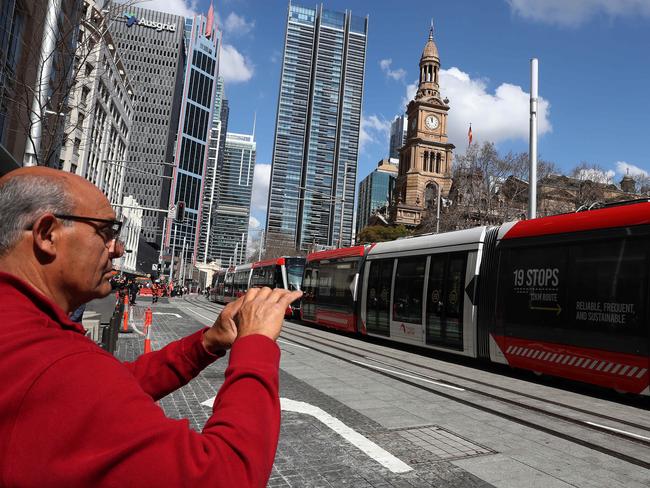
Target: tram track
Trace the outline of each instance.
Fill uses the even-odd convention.
[[[307,347],[325,355],[444,398],[530,428],[531,428],[650,470],[650,461],[603,446],[606,443],[596,443],[558,429],[532,421],[471,399],[458,396],[466,392],[519,409],[541,415],[552,420],[568,423],[583,429],[623,439],[636,445],[650,447],[650,438],[609,428],[567,415],[485,391],[481,389],[432,377],[417,371],[410,370],[387,361],[379,361],[371,356],[377,356],[394,361],[393,357],[379,352],[346,344],[340,341],[322,338],[302,331],[293,330],[285,327],[282,336],[303,347]],[[626,425],[645,432],[650,432],[650,428],[617,418],[557,402],[533,395],[520,392],[415,363],[407,360],[399,359],[400,363],[409,365],[431,372],[438,373],[506,393],[513,394],[548,405],[551,405],[591,417]],[[367,361],[373,361],[408,373],[410,378],[385,368],[378,368],[341,355],[341,353]],[[183,299],[187,304],[218,313],[222,307],[215,304]],[[441,390],[440,386],[446,386],[465,390],[459,393],[449,393]],[[422,383],[423,382],[443,384],[436,388]],[[315,343],[323,347],[313,347]]]

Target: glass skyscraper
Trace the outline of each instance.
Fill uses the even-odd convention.
[[[219,187],[216,207],[213,212],[214,218],[212,225],[211,236],[213,246],[214,258],[221,260],[222,266],[241,264],[246,261],[248,232],[253,180],[256,156],[256,145],[253,135],[229,133],[226,136],[223,163],[219,173]]]
[[[361,230],[368,225],[368,221],[371,215],[384,206],[387,211],[393,196],[398,170],[398,165],[391,163],[391,160],[384,159],[378,163],[378,168],[369,174],[359,185],[359,190],[357,210],[356,235],[358,235]]]
[[[227,100],[225,100],[224,83],[223,77],[219,76],[215,92],[213,112],[209,139],[208,158],[203,196],[203,208],[201,216],[201,225],[197,260],[207,264],[216,258],[211,248],[212,243],[211,234],[213,218],[213,212],[215,208],[218,195],[219,174],[221,170],[223,158],[223,151],[227,126],[227,117],[223,122],[222,109],[225,105],[227,115]]]
[[[180,201],[185,202],[185,216],[182,223],[168,221],[165,243],[178,254],[185,250],[186,261],[195,262],[199,257],[197,253],[203,204],[204,177],[208,160],[208,144],[211,133],[213,110],[218,72],[219,37],[214,20],[209,24],[210,15],[206,17],[199,15],[185,21],[186,62],[185,78],[178,130],[174,174],[172,186],[170,204],[176,204]]]
[[[345,246],[351,243],[353,209],[357,164],[368,20],[348,12],[338,12],[326,9],[321,5],[315,9],[289,4],[274,143],[266,229],[267,238],[294,242],[296,247],[305,250],[317,247]]]
[[[399,160],[399,151],[403,145],[406,138],[408,117],[405,115],[396,116],[396,117],[391,124],[390,131],[389,154],[389,158]]]

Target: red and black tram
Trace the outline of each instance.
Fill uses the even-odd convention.
[[[649,292],[650,202],[643,202],[461,231],[403,239],[395,241],[310,254],[305,268],[302,319],[325,326],[370,335],[504,364],[638,394],[649,395],[650,359]]]
[[[250,287],[268,287],[273,289],[278,287],[290,290],[301,290],[305,258],[299,257],[282,257],[276,259],[244,264],[214,273],[211,300],[220,303],[229,303],[246,292]],[[300,300],[291,305],[287,312],[287,316],[298,316],[300,308]]]

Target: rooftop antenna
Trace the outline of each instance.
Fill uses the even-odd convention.
[[[432,40],[433,40],[434,26],[433,22],[433,18],[431,18],[430,29],[429,39]]]
[[[254,113],[254,117],[252,133],[253,138],[253,140],[255,136],[256,124],[256,110]]]

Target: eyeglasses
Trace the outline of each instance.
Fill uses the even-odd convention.
[[[56,218],[64,220],[77,221],[87,223],[99,222],[106,225],[96,227],[97,232],[101,235],[106,245],[115,240],[117,246],[123,244],[118,240],[123,223],[120,221],[108,219],[95,218],[71,215],[57,214],[53,214]]]

